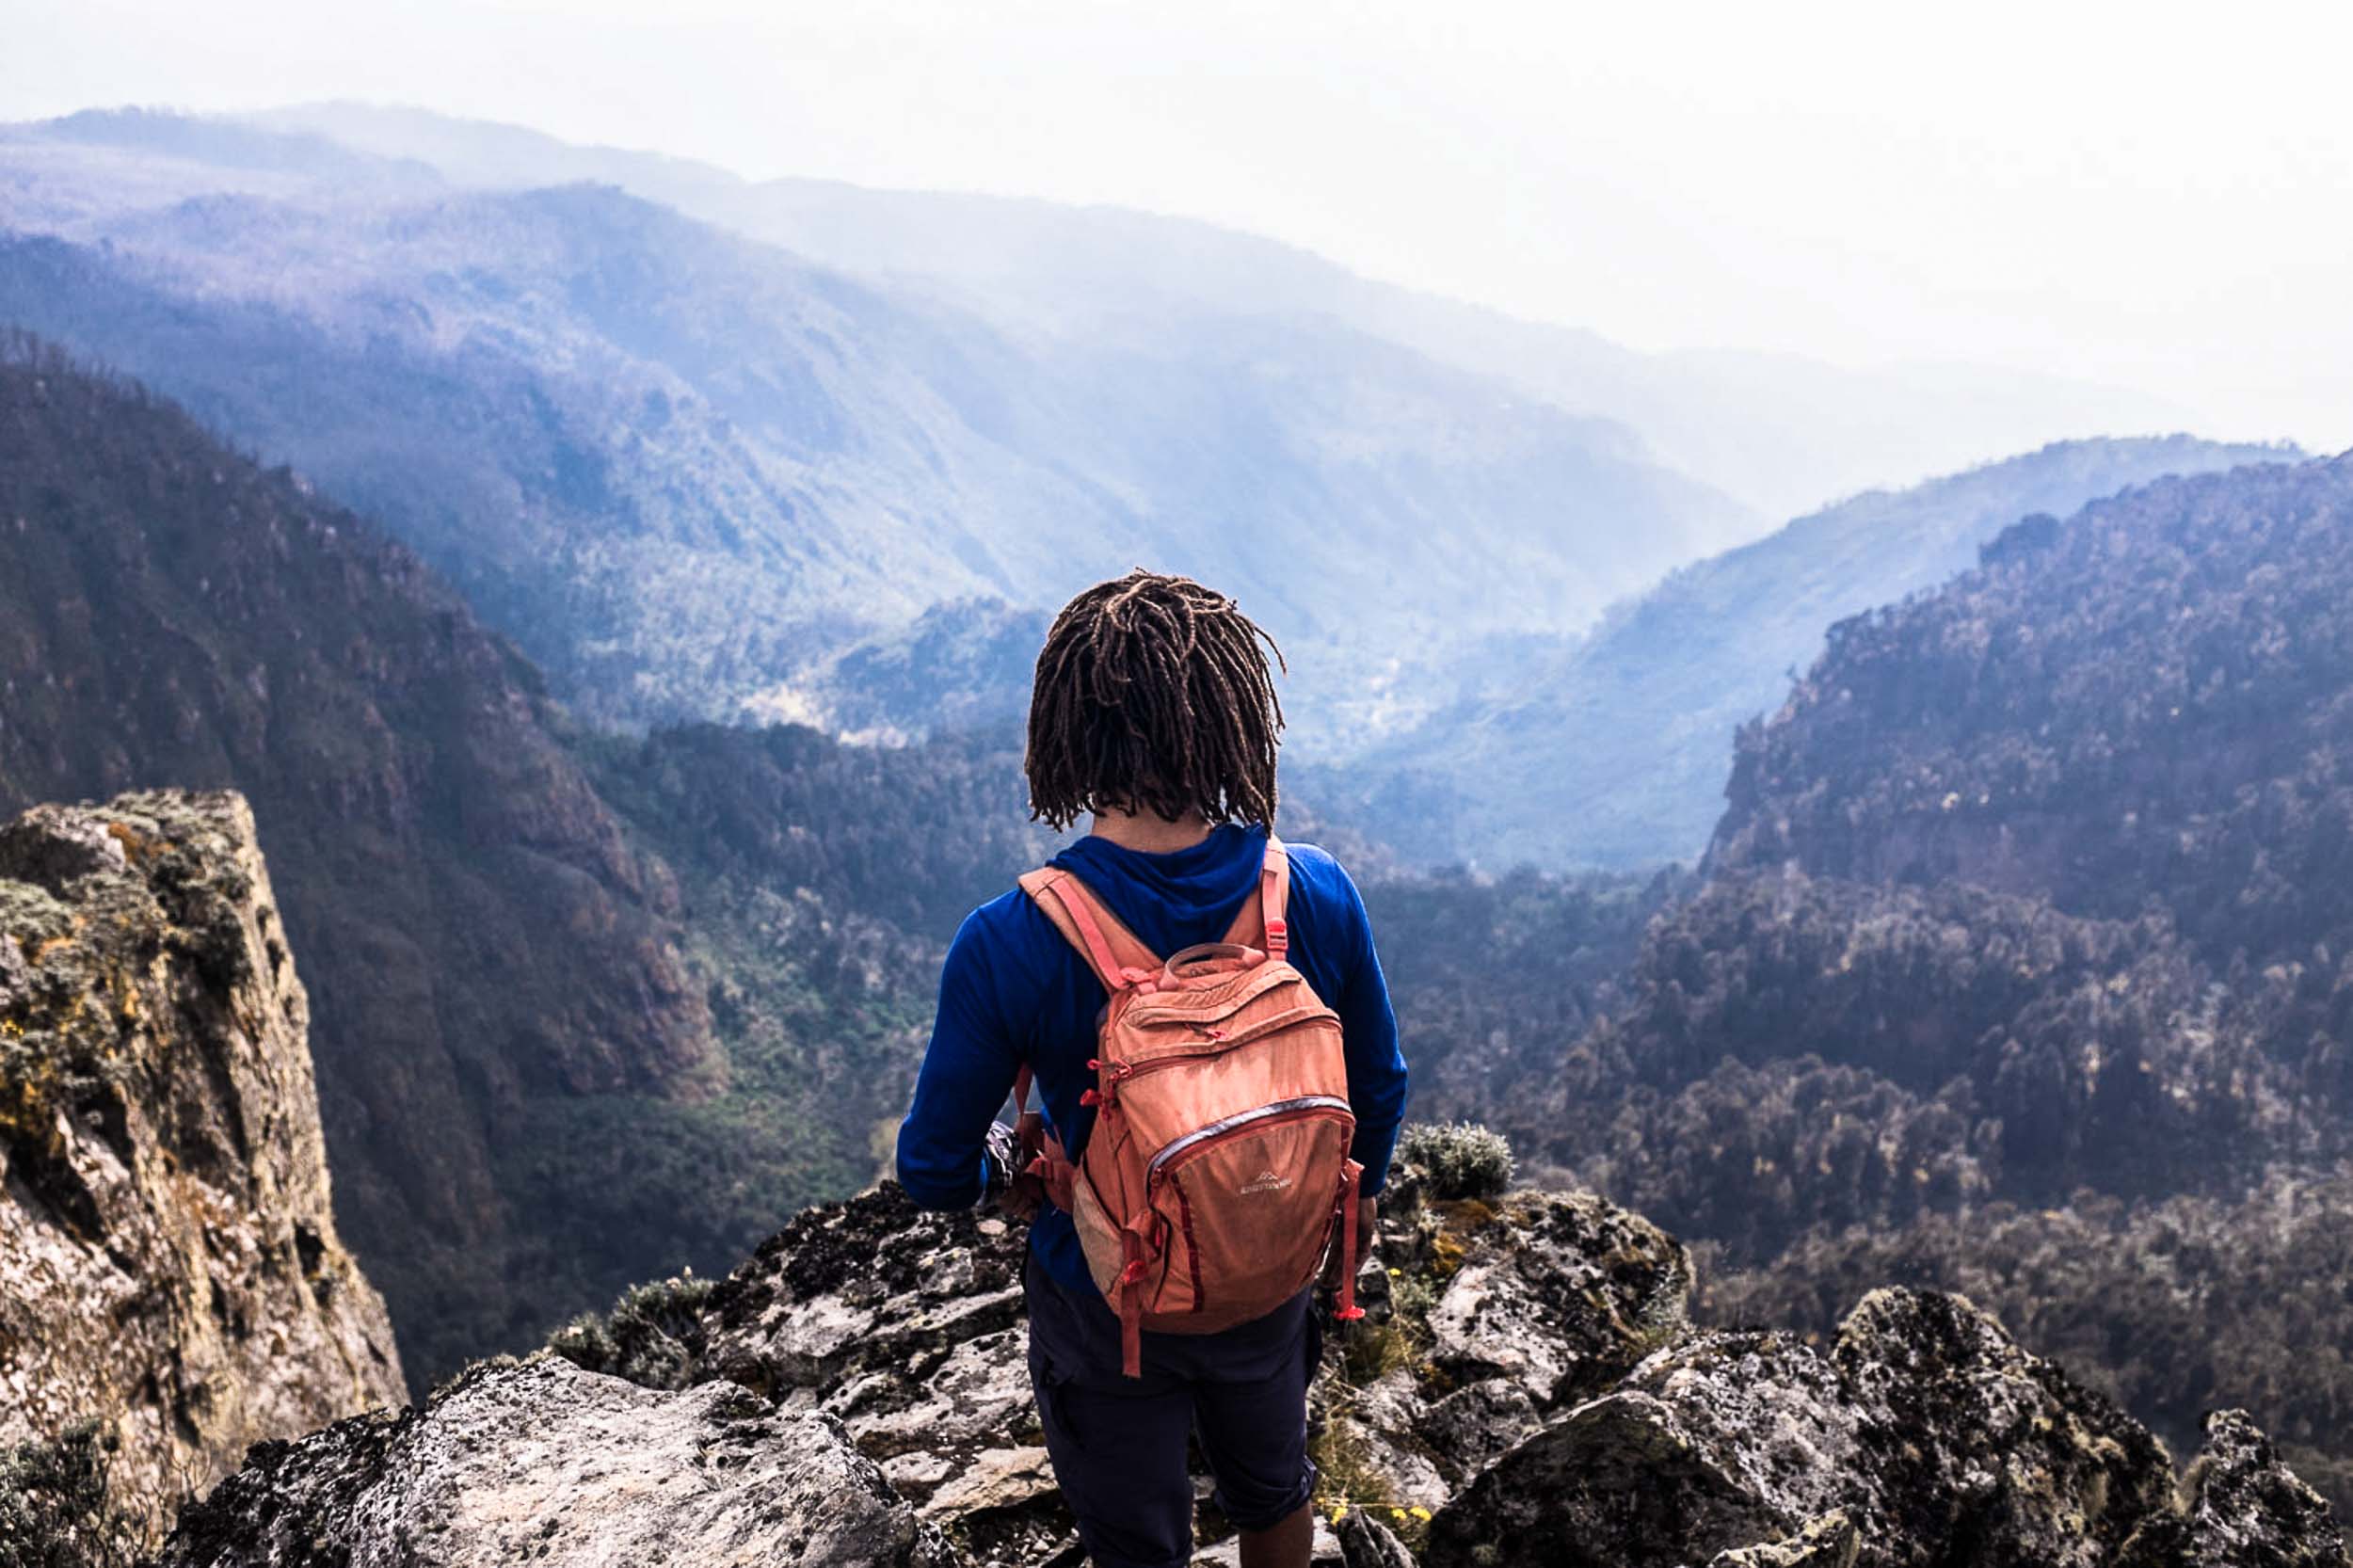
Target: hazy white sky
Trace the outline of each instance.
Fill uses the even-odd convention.
[[[1369,274],[1593,329],[1641,348],[1723,345],[1789,349],[1849,362],[1929,357],[2025,366],[2145,388],[2200,412],[2212,435],[2288,435],[2330,451],[2353,444],[2353,7],[2069,3],[1567,6],[1346,0],[1081,4],[1072,0],[405,0],[401,5],[239,0],[4,0],[0,119],[128,103],[231,110],[336,96],[398,102],[708,159],[755,176],[788,173],[1123,204],[1207,218],[1301,244]]]

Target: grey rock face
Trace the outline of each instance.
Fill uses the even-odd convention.
[[[893,1485],[980,1561],[1022,1564],[1045,1560],[1074,1540],[1075,1524],[1053,1484],[1028,1377],[1020,1272],[1028,1242],[1022,1226],[997,1217],[919,1212],[894,1183],[845,1202],[805,1211],[733,1272],[706,1307],[707,1340],[693,1376],[724,1378],[772,1397],[785,1409],[821,1412],[837,1418],[860,1451],[881,1464]]]
[[[2323,1568],[2348,1560],[2327,1503],[2280,1462],[2270,1443],[2242,1411],[2211,1413],[2204,1424],[2204,1446],[2184,1480],[2180,1512],[2153,1520],[2134,1537],[2117,1561],[2123,1568]]]
[[[929,1568],[953,1560],[943,1544],[826,1416],[780,1414],[769,1401],[725,1382],[680,1392],[645,1389],[544,1354],[520,1364],[486,1364],[466,1373],[424,1410],[348,1419],[299,1442],[258,1448],[246,1468],[185,1515],[163,1558],[163,1568],[451,1568],[529,1560],[552,1565],[679,1563],[706,1568]]]
[[[2169,1540],[2249,1541],[2267,1531],[2304,1556],[2223,1551],[2213,1562],[2347,1561],[2326,1511],[2277,1504],[2274,1463],[2230,1431],[2207,1485],[2219,1526],[2176,1501],[2170,1462],[2158,1442],[2108,1402],[2015,1346],[1993,1320],[1957,1296],[1881,1289],[1856,1307],[1827,1354],[1782,1334],[1703,1335],[1658,1352],[1607,1394],[1577,1407],[1503,1457],[1436,1517],[1424,1563],[1610,1565],[1839,1563],[2089,1568]]]
[[[1684,1327],[1691,1275],[1689,1259],[1679,1243],[1647,1221],[1592,1193],[1519,1192],[1488,1206],[1475,1201],[1433,1207],[1445,1235],[1464,1251],[1428,1318],[1433,1364],[1463,1383],[1498,1375],[1543,1406],[1603,1387],[1648,1348]]]
[[[0,1443],[51,1438],[79,1419],[99,1419],[119,1442],[111,1478],[115,1499],[161,1533],[183,1496],[229,1471],[248,1446],[406,1397],[384,1305],[336,1237],[307,1034],[309,1005],[285,944],[249,811],[234,793],[126,795],[104,807],[40,807],[0,827]]]

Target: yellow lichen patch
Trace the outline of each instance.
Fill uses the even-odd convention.
[[[120,822],[111,822],[106,824],[106,833],[121,846],[127,858],[134,867],[143,865],[154,856],[155,849],[152,841]]]
[[[1485,1201],[1478,1198],[1465,1198],[1445,1201],[1433,1205],[1433,1211],[1440,1216],[1442,1224],[1450,1231],[1466,1232],[1493,1224],[1499,1215],[1497,1208]]]
[[[1462,1266],[1466,1251],[1463,1242],[1450,1231],[1441,1230],[1432,1239],[1431,1247],[1433,1257],[1432,1272],[1437,1279],[1450,1278]]]

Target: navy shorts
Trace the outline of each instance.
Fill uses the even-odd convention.
[[[1213,1500],[1239,1529],[1265,1529],[1289,1516],[1310,1499],[1317,1472],[1306,1453],[1306,1394],[1321,1353],[1321,1331],[1305,1290],[1263,1318],[1211,1335],[1143,1334],[1141,1379],[1122,1375],[1119,1320],[1100,1295],[1073,1293],[1054,1280],[1031,1254],[1023,1271],[1029,1318],[1029,1367],[1055,1476],[1091,1560],[1100,1568],[1180,1568],[1193,1557],[1194,1494],[1187,1467],[1187,1433],[1195,1433],[1217,1483]]]

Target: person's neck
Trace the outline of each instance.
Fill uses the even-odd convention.
[[[1136,813],[1104,809],[1092,814],[1090,832],[1124,848],[1144,853],[1162,854],[1188,848],[1203,841],[1212,832],[1212,824],[1197,810],[1173,822],[1151,812]]]

